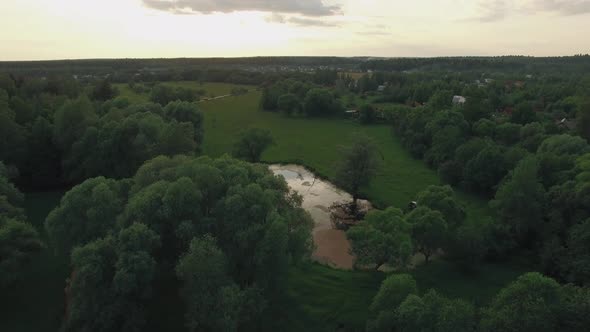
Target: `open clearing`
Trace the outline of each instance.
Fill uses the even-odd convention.
[[[435,172],[427,167],[422,161],[414,159],[402,146],[398,139],[392,135],[390,126],[386,125],[361,126],[354,120],[331,119],[288,118],[281,114],[259,111],[260,93],[255,91],[242,96],[231,97],[200,105],[205,113],[205,132],[204,153],[211,156],[219,156],[230,152],[237,135],[240,131],[249,127],[258,127],[270,130],[276,144],[263,154],[263,161],[270,163],[292,163],[304,165],[322,177],[333,178],[335,174],[335,162],[340,158],[340,147],[351,142],[351,136],[355,131],[364,132],[375,140],[382,158],[380,174],[372,181],[372,185],[364,190],[365,197],[378,207],[392,206],[404,207],[429,185],[440,184],[440,180]],[[479,220],[489,214],[486,201],[477,197],[459,192],[457,196],[465,204],[469,218],[474,221]]]

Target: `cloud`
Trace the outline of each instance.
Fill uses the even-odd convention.
[[[275,13],[267,17],[265,21],[273,23],[289,24],[297,26],[308,27],[335,27],[340,25],[335,22],[331,22],[324,19],[318,18],[313,18],[297,16],[289,16]]]
[[[462,20],[469,22],[475,21],[484,22],[493,22],[500,21],[512,15],[533,15],[541,12],[565,16],[584,14],[590,13],[590,0],[500,0],[481,0],[477,3],[478,9],[478,14],[474,17]]]
[[[486,1],[481,1],[477,3],[478,11],[477,16],[465,19],[461,19],[460,21],[469,22],[484,22],[482,23],[494,22],[502,20],[506,17],[507,13],[509,10],[507,3],[503,0],[491,0]]]
[[[324,4],[323,0],[142,0],[143,4],[147,7],[158,10],[179,14],[187,13],[191,14],[198,13],[206,14],[217,13],[230,13],[240,11],[255,11],[288,14],[296,14],[306,16],[317,17],[337,15],[341,13],[341,6],[329,5]]]
[[[536,0],[532,1],[528,1],[529,5],[525,5],[523,9],[532,12],[537,12],[542,11],[547,12],[551,12],[563,15],[576,15],[581,14],[590,13],[590,0]]]

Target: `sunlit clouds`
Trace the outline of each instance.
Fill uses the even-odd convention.
[[[531,55],[564,55],[590,52],[590,40],[581,32],[590,31],[590,1],[562,0],[517,0],[513,1],[431,0],[398,1],[392,0],[337,1],[305,0],[228,0],[224,1],[194,0],[21,0],[0,2],[0,60],[137,57],[191,57],[268,55],[415,56],[488,55],[516,54]]]

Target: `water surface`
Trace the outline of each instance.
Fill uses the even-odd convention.
[[[323,263],[336,267],[344,269],[352,269],[354,261],[354,257],[350,254],[350,244],[346,237],[345,233],[332,227],[329,208],[335,203],[342,203],[352,201],[352,196],[346,192],[339,189],[329,182],[321,179],[311,172],[303,167],[298,165],[288,164],[290,165],[272,165],[268,168],[276,175],[283,176],[287,182],[290,188],[300,194],[303,198],[302,207],[310,213],[315,223],[313,231],[313,237],[316,248],[313,254],[313,258]]]

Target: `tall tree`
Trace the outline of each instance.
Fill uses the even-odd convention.
[[[539,180],[538,175],[539,165],[535,157],[528,157],[520,162],[514,170],[511,175],[499,188],[494,200],[490,204],[493,209],[497,212],[500,221],[509,227],[515,239],[521,244],[525,246],[530,246],[536,238],[542,225],[545,209],[545,191]]]
[[[438,250],[444,247],[447,241],[448,235],[448,226],[442,214],[438,211],[431,210],[427,207],[419,207],[407,215],[408,222],[412,224],[412,237],[415,250],[423,254],[424,255],[426,264],[428,264],[431,256]]]
[[[379,166],[378,151],[372,139],[362,134],[358,134],[353,137],[353,141],[352,145],[343,149],[342,154],[342,158],[337,166],[336,182],[351,194],[353,199],[353,210],[356,211],[357,205],[357,200],[363,187],[368,185],[377,172]]]
[[[483,310],[480,331],[537,331],[541,332],[558,331],[558,318],[556,314],[559,306],[560,298],[560,286],[555,280],[545,277],[538,273],[527,273],[500,291],[500,293],[495,297],[490,306]]]
[[[404,220],[401,210],[394,208],[389,208],[383,211],[372,211],[365,217],[365,221],[347,231],[347,236],[351,243],[351,250],[356,257],[356,264],[361,266],[366,265],[372,265],[376,270],[385,264],[389,264],[395,267],[405,267],[408,263],[413,251],[411,236],[411,225]]]
[[[93,98],[97,100],[104,101],[111,99],[112,99],[117,96],[118,91],[114,88],[113,87],[109,79],[106,79],[99,81],[95,86],[92,94]]]
[[[417,195],[417,202],[419,206],[425,206],[442,213],[449,227],[454,229],[462,225],[462,224],[465,219],[465,211],[463,206],[455,199],[453,189],[449,186],[430,186]]]
[[[283,112],[287,115],[291,115],[299,112],[301,108],[301,104],[298,97],[294,94],[293,93],[289,93],[287,94],[281,95],[278,99],[278,109]]]
[[[242,159],[251,162],[256,163],[260,161],[263,152],[274,143],[274,141],[269,130],[255,128],[251,128],[242,132],[234,145],[233,152],[234,157]]]

